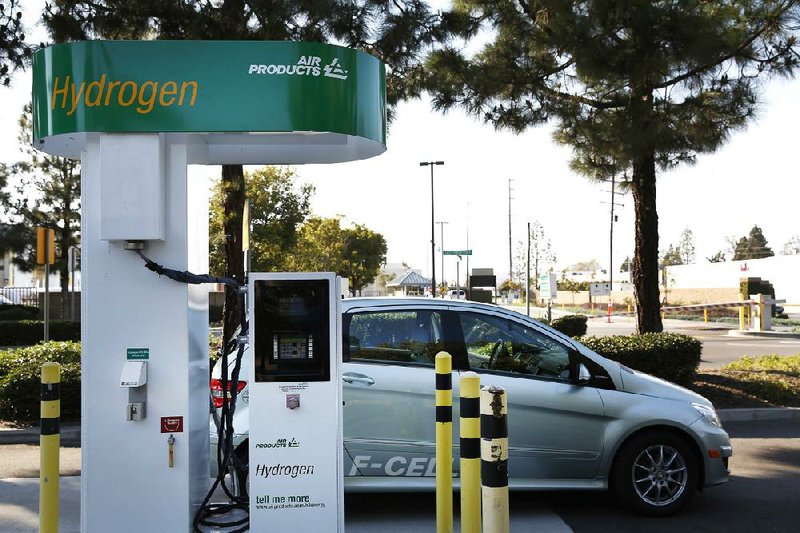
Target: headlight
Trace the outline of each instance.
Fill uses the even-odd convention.
[[[692,407],[699,413],[708,421],[714,425],[718,427],[722,427],[720,420],[714,408],[710,406],[704,404],[696,403],[691,403]]]

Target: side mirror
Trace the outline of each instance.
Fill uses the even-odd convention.
[[[578,366],[577,385],[583,385],[588,384],[592,377],[591,374],[585,364],[581,363]]]

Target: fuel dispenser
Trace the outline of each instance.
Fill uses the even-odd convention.
[[[332,273],[258,273],[250,275],[248,290],[250,324],[251,368],[249,437],[250,523],[251,531],[333,531],[343,531],[342,417],[340,292],[341,280]]]

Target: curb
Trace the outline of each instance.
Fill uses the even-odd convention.
[[[40,428],[36,426],[18,428],[0,429],[0,445],[7,444],[39,444],[40,436]],[[78,446],[81,444],[81,429],[79,424],[65,424],[60,427],[61,445]]]
[[[737,337],[746,337],[769,338],[777,338],[800,339],[800,333],[779,331],[743,331],[736,329],[728,331],[728,336]]]
[[[719,417],[722,422],[752,421],[769,420],[796,419],[800,419],[800,408],[788,407],[778,407],[774,408],[745,408],[719,409],[717,412]]]

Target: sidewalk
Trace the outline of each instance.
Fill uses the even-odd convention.
[[[434,531],[436,526],[434,493],[392,495],[393,500],[412,499],[412,505],[396,505],[392,508],[385,507],[385,495],[367,495],[361,494],[345,497],[345,525],[348,533],[370,533],[381,530],[396,533],[416,533],[422,531]],[[0,481],[0,533],[38,533],[38,501],[39,479],[5,479]],[[540,502],[522,506],[512,501],[510,520],[511,529],[515,531],[535,531],[541,533],[571,533],[572,531],[559,516],[546,505]],[[76,533],[80,531],[80,476],[60,478],[59,521],[59,532],[64,533]],[[459,513],[457,507],[454,511],[454,531],[460,531]],[[375,505],[376,497],[383,505]],[[221,496],[216,501],[224,501]]]

